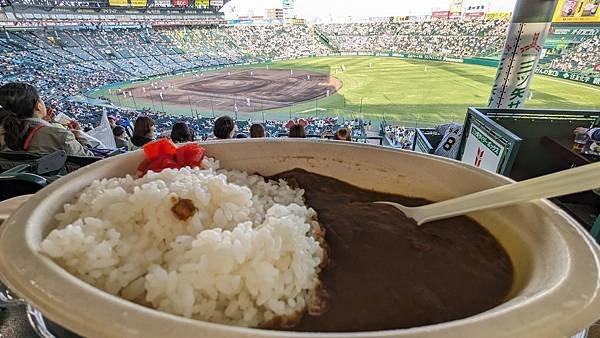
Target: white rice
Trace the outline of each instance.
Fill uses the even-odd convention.
[[[319,285],[318,275],[323,252],[318,240],[319,230],[314,210],[303,205],[303,190],[290,188],[284,180],[265,182],[263,177],[236,171],[218,170],[218,162],[208,159],[203,162],[204,169],[168,169],[158,173],[150,172],[139,180],[130,176],[96,181],[82,191],[75,201],[64,206],[64,212],[57,215],[58,225],[41,244],[42,251],[79,278],[110,293],[171,313],[197,319],[242,326],[260,326],[277,319],[293,320],[308,307],[319,303],[315,292]],[[181,220],[170,210],[177,199],[190,199],[198,210],[187,220]]]

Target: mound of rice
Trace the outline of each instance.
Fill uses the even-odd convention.
[[[40,250],[79,278],[112,294],[177,315],[220,323],[253,327],[275,322],[292,324],[308,308],[319,305],[319,266],[324,258],[320,243],[320,230],[314,210],[303,205],[303,190],[290,188],[285,181],[265,181],[263,177],[236,171],[218,170],[218,162],[205,158],[202,169],[169,169],[136,179],[130,176],[96,181],[82,191],[73,203],[64,206],[64,212],[57,215],[58,225],[42,242]],[[194,213],[184,220],[173,212],[173,206],[180,200],[193,201]]]

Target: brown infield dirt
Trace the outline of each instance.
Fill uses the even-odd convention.
[[[175,105],[181,107],[190,107],[202,111],[234,111],[237,105],[237,112],[253,112],[284,107],[298,103],[325,97],[328,89],[330,96],[342,87],[342,82],[334,77],[314,72],[294,70],[292,75],[290,70],[272,69],[250,69],[246,70],[226,70],[193,76],[189,73],[184,77],[160,81],[155,79],[156,88],[153,88],[151,83],[125,88],[126,91],[132,91],[134,98],[148,104],[152,102],[159,107],[161,103],[160,93],[163,92],[162,105]]]

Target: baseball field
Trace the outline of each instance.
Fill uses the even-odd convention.
[[[177,115],[199,115],[206,116],[228,114],[237,116],[241,119],[285,119],[304,116],[338,116],[348,118],[361,117],[368,120],[378,121],[384,118],[395,123],[426,125],[431,125],[454,120],[461,122],[469,106],[481,107],[487,105],[495,68],[482,66],[432,61],[411,60],[387,57],[321,57],[275,62],[268,65],[254,65],[155,78],[123,87],[121,92],[114,87],[109,94],[107,89],[97,91],[92,95],[108,97],[116,104],[126,107],[136,108],[147,107]],[[599,109],[600,105],[600,88],[558,79],[536,75],[525,108]]]

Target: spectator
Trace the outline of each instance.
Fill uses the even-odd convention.
[[[0,112],[0,151],[24,151],[42,154],[47,154],[59,150],[64,150],[68,155],[83,156],[94,156],[86,147],[86,140],[79,137],[78,130],[69,131],[65,129],[52,127],[47,121],[43,120],[47,113],[45,103],[41,100],[36,88],[28,84],[20,83],[9,83],[0,87],[0,104],[2,108]],[[74,127],[80,127],[76,123]]]
[[[575,135],[576,134],[587,134],[590,139],[595,142],[600,142],[600,128],[589,128],[579,127],[574,130]]]
[[[304,126],[296,123],[290,129],[288,135],[289,138],[306,138],[306,134]]]
[[[124,127],[120,126],[115,126],[112,130],[114,136],[116,148],[127,148],[129,143],[127,137],[126,131]]]
[[[335,137],[335,135],[331,127],[329,126],[325,128],[325,131],[320,134],[320,137],[323,138],[331,139],[331,138]]]
[[[134,150],[140,148],[145,144],[153,140],[156,127],[153,119],[147,116],[140,116],[135,120],[134,127],[133,136],[131,139],[130,149]]]
[[[335,135],[335,139],[338,140],[351,141],[352,139],[351,135],[348,129],[346,128],[342,128],[338,129]]]
[[[116,126],[116,119],[115,117],[111,115],[112,116],[108,116],[109,126],[110,124],[111,129],[114,129]]]
[[[250,130],[250,137],[253,138],[264,138],[265,136],[265,129],[263,125],[259,123],[255,123],[251,125]]]
[[[171,140],[176,143],[183,143],[187,142],[194,141],[195,138],[187,123],[183,122],[176,122],[173,126],[170,136]]]
[[[228,116],[222,116],[217,118],[214,124],[213,133],[216,138],[221,139],[228,139],[232,138],[235,132],[235,124],[232,118]]]

